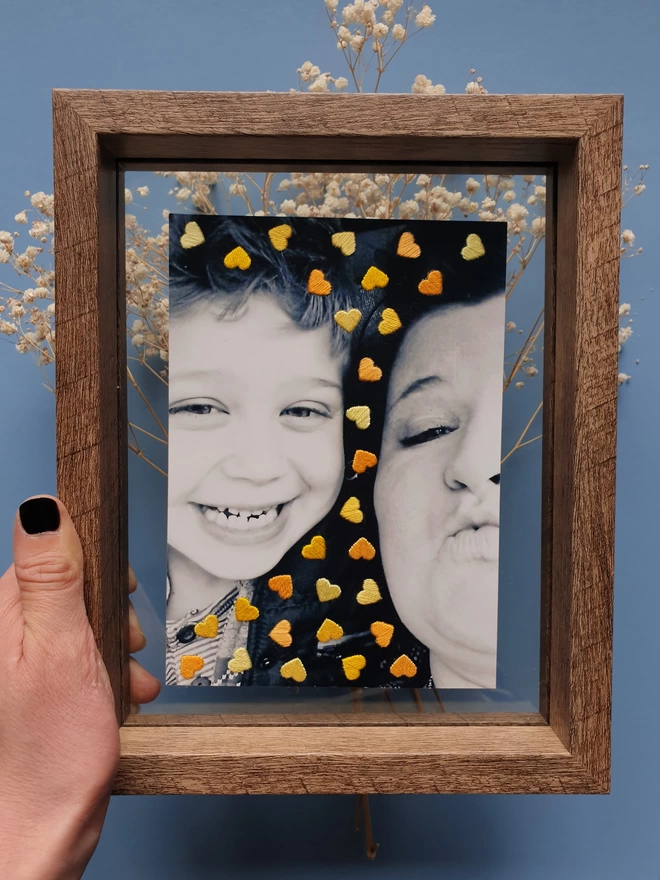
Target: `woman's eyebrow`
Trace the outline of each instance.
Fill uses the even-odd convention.
[[[430,375],[415,380],[406,386],[404,390],[392,404],[389,409],[390,409],[396,404],[415,393],[425,388],[430,385],[442,384],[443,382],[442,378],[437,375]]]

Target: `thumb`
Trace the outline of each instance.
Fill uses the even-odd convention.
[[[13,537],[14,571],[19,590],[25,624],[30,628],[48,633],[50,638],[56,638],[58,633],[79,629],[85,610],[83,598],[83,556],[80,541],[67,510],[59,500],[51,496],[31,497],[21,504],[15,523]]]

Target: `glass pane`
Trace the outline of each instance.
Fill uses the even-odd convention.
[[[129,510],[130,558],[141,584],[133,600],[149,643],[139,660],[164,683],[165,679],[168,470],[168,354],[169,350],[168,249],[169,214],[281,215],[283,226],[289,217],[351,217],[404,220],[411,224],[424,220],[506,223],[508,234],[504,349],[499,563],[496,688],[393,688],[315,687],[210,687],[206,689],[166,686],[157,700],[142,711],[164,713],[428,712],[534,712],[539,706],[542,375],[545,238],[545,176],[487,175],[475,169],[471,176],[439,173],[356,173],[176,172],[131,171],[126,174],[129,431]]]

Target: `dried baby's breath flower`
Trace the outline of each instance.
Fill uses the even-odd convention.
[[[433,85],[431,80],[427,77],[421,74],[416,76],[415,80],[412,86],[411,91],[416,94],[427,94],[444,95],[446,91],[445,87],[441,84]]]
[[[511,332],[515,330],[517,325],[514,321],[508,321],[506,325],[506,328],[507,332]]]
[[[125,188],[124,197],[127,204],[132,202],[133,198],[131,190],[127,188]]]
[[[621,234],[621,238],[624,244],[629,245],[634,244],[635,236],[631,229],[625,229]]]
[[[335,88],[339,91],[343,91],[348,85],[348,80],[344,77],[339,77],[334,80],[334,84]]]
[[[622,303],[619,307],[619,316],[626,316],[630,314],[631,308],[631,303]]]
[[[16,223],[23,225],[27,223],[27,217],[25,209],[24,210],[15,215],[14,219]]]
[[[618,375],[618,384],[621,385],[627,382],[631,379],[631,376],[623,372],[619,372]]]
[[[415,23],[417,27],[422,28],[431,27],[436,18],[429,5],[425,5],[415,18]]]
[[[469,177],[466,182],[465,186],[468,193],[472,195],[477,192],[480,187],[480,183],[472,177]]]
[[[546,227],[546,217],[537,217],[532,221],[530,229],[533,236],[538,237],[545,235]]]
[[[149,194],[149,187],[147,186],[139,186],[136,190],[141,197],[147,197]]]
[[[406,30],[401,23],[396,23],[393,27],[391,32],[394,39],[400,42],[404,41],[406,34]]]

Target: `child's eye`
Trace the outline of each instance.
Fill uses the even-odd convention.
[[[224,414],[226,411],[216,404],[204,402],[192,402],[175,405],[169,408],[168,412],[170,416],[181,414],[193,417],[206,417],[219,414]]]
[[[400,442],[403,447],[410,447],[429,442],[443,436],[448,436],[458,428],[440,425],[423,430],[418,433],[401,438]]]
[[[309,418],[316,415],[317,416],[327,417],[329,413],[320,409],[309,406],[298,405],[286,408],[282,411],[281,415],[289,415],[298,418]]]

